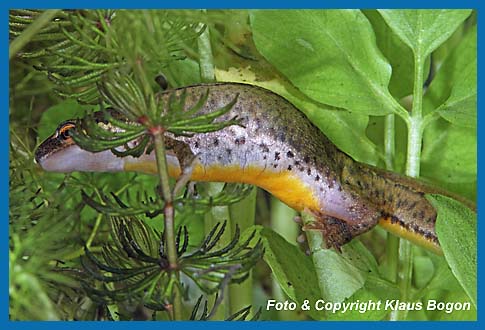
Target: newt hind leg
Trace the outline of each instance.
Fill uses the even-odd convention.
[[[352,240],[353,238],[370,230],[377,224],[381,214],[376,214],[369,218],[361,219],[358,221],[347,221],[320,213],[312,212],[315,217],[316,221],[304,225],[303,230],[307,231],[310,230],[320,231],[322,234],[327,248],[334,248],[336,251],[341,252],[341,247]]]

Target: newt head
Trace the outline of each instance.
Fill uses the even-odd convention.
[[[44,170],[52,172],[59,172],[66,173],[76,171],[103,172],[123,171],[123,163],[122,158],[116,156],[109,150],[96,153],[84,150],[77,145],[71,135],[76,126],[75,120],[67,120],[60,124],[56,129],[54,133],[41,143],[35,152],[35,162],[39,164]]]

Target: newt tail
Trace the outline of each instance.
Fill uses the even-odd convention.
[[[316,222],[311,228],[321,230],[328,245],[337,249],[355,237],[371,229],[378,224],[394,234],[414,242],[437,253],[441,251],[438,239],[435,232],[436,210],[424,197],[425,193],[443,193],[416,180],[357,162],[341,151],[315,126],[304,115],[285,99],[267,90],[255,86],[232,83],[216,83],[185,87],[161,93],[160,102],[168,103],[171,94],[180,97],[182,93],[186,94],[185,105],[187,109],[193,107],[209,88],[209,96],[199,114],[206,114],[221,108],[237,98],[236,102],[230,111],[215,121],[224,121],[238,116],[241,125],[233,125],[215,132],[195,134],[191,137],[167,135],[168,160],[170,176],[178,177],[183,169],[196,155],[196,159],[190,180],[201,181],[238,182],[256,185],[266,190],[297,211],[308,210],[316,216]],[[113,171],[133,171],[156,174],[155,153],[146,154],[138,158],[130,157],[118,157],[108,150],[96,154],[83,150],[69,137],[63,133],[67,124],[72,129],[73,121],[60,125],[56,132],[39,146],[36,152],[36,160],[45,170],[61,172],[82,171],[108,172]]]

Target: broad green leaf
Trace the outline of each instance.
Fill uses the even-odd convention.
[[[302,92],[317,101],[350,110],[357,113],[380,115],[391,113],[397,109],[396,103],[388,91],[388,86],[391,74],[391,67],[377,47],[373,30],[369,22],[359,10],[298,10],[284,11],[262,10],[250,13],[254,41],[260,53],[282,73]]]
[[[475,321],[477,317],[477,310],[466,294],[461,288],[455,291],[445,286],[446,290],[438,290],[431,292],[422,298],[424,316],[422,320],[447,321]],[[412,315],[412,319],[416,319],[415,315]],[[453,306],[457,306],[454,309]]]
[[[218,81],[226,81],[248,83],[268,89],[282,96],[292,103],[299,109],[334,143],[342,150],[358,161],[364,162],[369,164],[376,165],[383,156],[374,143],[370,141],[366,134],[366,130],[368,125],[368,116],[350,112],[331,109],[310,99],[297,90],[290,84],[284,81],[274,79],[265,81],[263,77],[258,76],[258,72],[254,72],[252,67],[247,68],[231,68],[228,70],[216,70],[216,77]]]
[[[432,60],[433,58],[432,64],[435,75],[442,66],[444,61],[463,39],[465,32],[470,28],[466,27],[469,25],[468,21],[472,18],[468,18],[466,24],[461,24],[451,36],[435,50],[432,53]]]
[[[371,23],[376,36],[377,45],[392,66],[392,73],[389,85],[390,92],[398,99],[408,95],[412,94],[414,82],[414,61],[412,52],[409,48],[392,30],[386,23],[380,14],[375,10],[365,10],[364,13]]]
[[[309,300],[311,304],[321,298],[318,282],[312,262],[310,257],[306,256],[298,247],[291,244],[270,228],[260,228],[259,232],[265,248],[264,260],[272,270],[272,274],[276,279],[285,293],[294,301],[301,305],[305,300]],[[323,315],[312,308],[307,312],[313,319],[321,319]]]
[[[430,309],[427,313],[430,317],[431,320],[448,321],[477,321],[477,311],[474,305],[470,301],[466,294],[462,291],[450,291],[438,299],[433,299],[437,302],[441,302],[445,304],[445,310],[437,310],[439,309],[432,310],[435,305],[431,300],[432,299],[425,300],[425,307]],[[458,304],[462,304],[461,306],[465,306],[464,304],[469,304],[469,311],[465,307],[461,310]],[[457,304],[455,309],[451,307],[456,304]],[[448,304],[448,310],[447,312],[446,305]]]
[[[477,233],[476,214],[468,208],[459,202],[447,197],[439,195],[427,195],[428,199],[438,211],[436,226],[436,231],[446,259],[453,273],[475,306],[477,297]]]
[[[396,286],[392,286],[388,283],[382,284],[384,281],[379,281],[375,278],[376,281],[366,281],[365,286],[356,292],[349,298],[344,301],[344,303],[356,303],[354,309],[343,312],[331,314],[327,313],[329,320],[334,320],[349,321],[353,320],[358,321],[374,321],[381,320],[390,312],[385,309],[385,302],[389,299],[399,299],[399,291]],[[377,281],[382,283],[376,285]],[[378,292],[382,294],[375,294]],[[368,283],[370,282],[376,282],[374,283]]]
[[[465,294],[463,289],[454,276],[450,269],[446,260],[442,256],[438,256],[433,254],[428,254],[428,258],[432,261],[433,265],[432,277],[430,281],[426,283],[425,287],[422,288],[414,298],[417,299],[421,299],[429,294],[434,291],[446,289],[447,290],[456,292],[459,291]]]
[[[415,55],[424,59],[450,36],[457,28],[470,14],[472,10],[425,10],[421,9],[413,10],[396,10],[379,10],[386,22],[401,39],[405,43],[411,48]]]
[[[174,61],[170,62],[167,67],[165,72],[170,81],[174,87],[178,87],[192,85],[200,82],[200,69],[199,64],[195,61],[191,59],[187,58],[188,59]]]
[[[434,270],[434,266],[432,262],[428,256],[418,256],[420,255],[414,257],[413,264],[413,279],[415,284],[417,288],[422,288],[426,286],[433,277]]]
[[[361,270],[353,263],[351,259],[344,256],[333,250],[320,247],[312,251],[312,256],[315,268],[322,292],[324,300],[335,302],[340,302],[347,298],[351,297],[356,291],[362,288],[365,282],[367,274]],[[319,232],[315,234],[321,235]]]
[[[350,297],[356,292],[363,287],[369,274],[373,273],[377,275],[377,263],[372,255],[359,240],[354,240],[342,247],[342,254],[334,250],[325,248],[325,244],[321,232],[312,230],[307,230],[307,235],[309,246],[311,250],[313,262],[321,291],[321,298],[327,301],[340,302]],[[304,224],[309,224],[315,220],[309,214],[303,214],[303,220]]]
[[[421,175],[434,181],[444,188],[465,196],[470,199],[475,199],[476,193],[477,167],[477,143],[476,132],[468,128],[461,127],[451,124],[441,119],[429,124],[424,133],[423,148],[421,160]]]
[[[437,109],[442,117],[455,124],[476,129],[477,99],[477,51],[476,26],[474,26],[465,36],[455,49],[446,59],[437,73],[425,95],[424,100],[427,112]]]

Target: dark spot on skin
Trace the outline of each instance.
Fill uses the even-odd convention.
[[[304,167],[302,166],[298,168],[300,169],[299,170],[302,172],[304,171]]]
[[[414,209],[416,207],[417,203],[415,200],[413,203],[412,203],[408,206],[408,210],[410,211]]]
[[[266,154],[265,156],[264,154],[263,159],[266,160],[267,158]]]
[[[275,161],[276,161],[280,160],[280,152],[275,152]]]
[[[331,179],[328,183],[329,188],[332,189],[334,186],[334,181],[332,180]],[[341,191],[342,191],[342,189],[340,185],[339,184],[338,190]]]
[[[236,145],[241,145],[245,144],[246,141],[244,137],[239,137],[241,138],[236,138],[235,141],[234,141]]]
[[[261,143],[260,146],[263,152],[268,153],[269,151],[269,149],[267,145],[263,143]]]
[[[199,148],[199,144],[198,141],[195,141],[194,146],[195,148]]]
[[[278,133],[277,137],[281,142],[285,142],[286,140],[285,133],[286,132],[282,131]]]
[[[311,159],[307,156],[305,156],[303,160],[306,164],[308,164],[310,160]]]
[[[226,148],[226,153],[229,155],[233,154],[232,153],[232,149]]]
[[[295,166],[299,166],[300,164],[300,162],[299,161],[295,161],[294,164]]]
[[[273,167],[276,168],[279,166],[276,164],[274,164]]]
[[[315,178],[315,181],[319,181],[320,180],[320,176],[317,174]]]
[[[217,157],[218,161],[220,161],[224,158],[223,157],[222,155],[218,155]]]
[[[214,141],[214,146],[218,146],[219,145],[219,141],[218,138],[215,138]]]
[[[287,152],[287,157],[292,158],[294,157],[294,154],[290,151]]]
[[[288,171],[290,171],[292,170],[292,166],[290,165],[288,165],[288,169],[287,167]]]
[[[307,170],[307,173],[310,177],[311,173],[311,169],[309,167]]]

